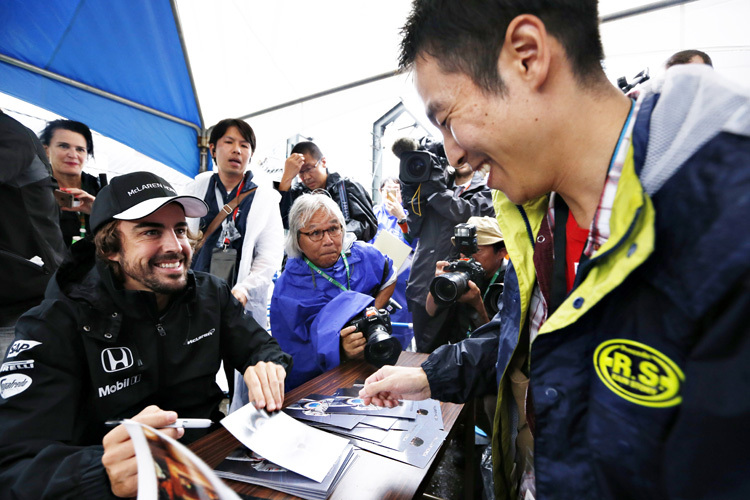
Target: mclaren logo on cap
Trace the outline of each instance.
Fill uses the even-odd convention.
[[[171,192],[176,195],[177,193],[171,186],[165,185],[161,183],[150,183],[148,184],[143,184],[142,186],[138,187],[132,189],[127,192],[128,196],[132,196],[144,191],[151,189],[163,189]]]
[[[104,372],[111,373],[123,370],[133,366],[133,356],[131,350],[125,347],[105,348],[101,353],[101,359]]]

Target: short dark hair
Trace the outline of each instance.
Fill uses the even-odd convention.
[[[505,92],[505,85],[497,70],[497,63],[509,24],[516,17],[522,14],[531,14],[540,18],[549,33],[561,43],[578,81],[584,85],[598,81],[603,74],[601,65],[604,55],[598,25],[597,0],[414,0],[413,8],[402,30],[401,52],[399,62],[401,69],[409,69],[420,55],[427,54],[436,59],[442,70],[451,73],[465,73],[480,88],[489,92]]]
[[[391,176],[382,180],[380,187],[381,191],[384,188],[385,184],[389,182],[393,182],[399,184],[399,188],[400,186],[400,182],[398,178],[393,176]]]
[[[506,247],[504,241],[501,240],[494,243],[492,245],[494,253],[496,254],[505,249]]]
[[[220,121],[212,128],[209,140],[209,144],[214,144],[214,147],[220,138],[224,136],[229,128],[233,126],[239,130],[245,140],[249,142],[251,147],[251,152],[254,153],[256,146],[256,137],[252,128],[245,120],[228,118]]]
[[[712,61],[709,55],[702,51],[694,49],[689,49],[687,50],[679,51],[671,56],[667,61],[665,65],[667,69],[675,65],[688,64],[693,57],[698,56],[702,59],[704,64],[713,67]]]
[[[291,153],[297,153],[305,155],[310,155],[316,160],[320,160],[323,156],[322,152],[316,144],[312,142],[308,141],[304,141],[296,144],[292,149]]]
[[[69,120],[60,119],[48,122],[44,130],[40,133],[39,138],[44,146],[49,146],[55,131],[60,129],[67,130],[77,133],[83,136],[86,141],[87,147],[87,155],[93,158],[94,156],[94,148],[92,134],[88,126],[80,122]]]

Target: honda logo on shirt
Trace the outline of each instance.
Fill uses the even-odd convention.
[[[120,371],[129,368],[133,365],[133,356],[131,350],[125,347],[105,348],[101,353],[101,358],[103,369],[108,373]]]

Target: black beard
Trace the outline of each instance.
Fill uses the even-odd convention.
[[[148,261],[148,269],[144,271],[143,267],[139,265],[131,265],[127,260],[123,258],[120,263],[123,274],[147,287],[150,291],[160,294],[173,294],[183,290],[187,284],[187,274],[188,270],[185,264],[186,260],[184,254],[180,253],[172,253],[161,255]],[[173,276],[157,278],[152,268],[157,260],[173,260],[178,259],[182,261],[183,265],[183,272],[178,276]]]

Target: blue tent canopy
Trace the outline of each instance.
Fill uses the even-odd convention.
[[[32,2],[24,0],[4,0],[0,9],[0,91],[65,116],[80,120],[101,133],[134,148],[190,177],[194,177],[199,171],[198,135],[205,129],[173,7],[168,0],[110,0],[103,2],[80,0],[57,0],[53,2]]]

